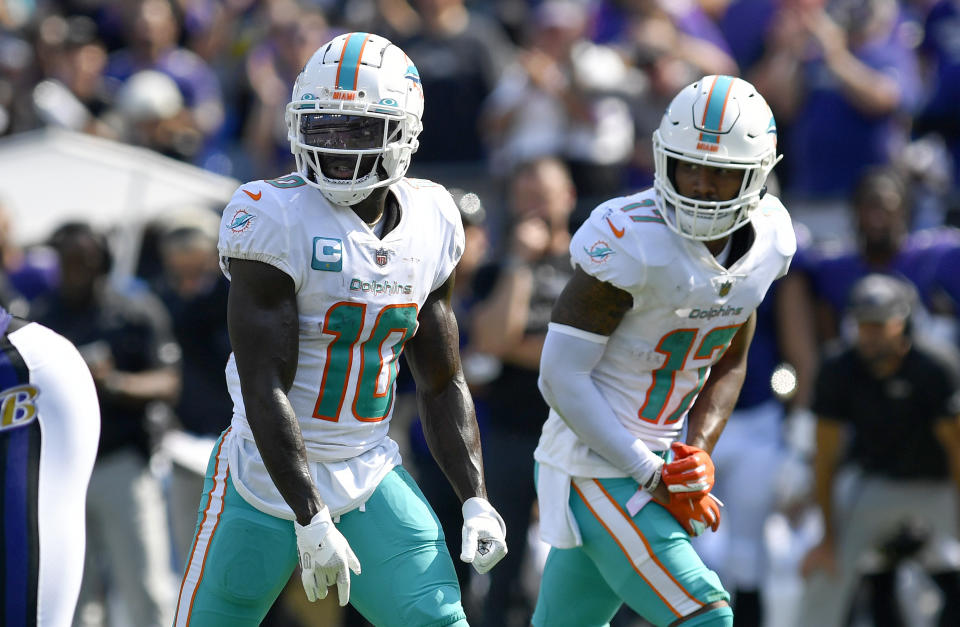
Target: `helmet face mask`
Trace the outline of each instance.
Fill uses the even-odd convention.
[[[350,33],[336,38],[323,46],[311,57],[295,83],[292,98],[286,109],[288,135],[298,172],[308,184],[319,189],[332,204],[350,206],[367,198],[374,189],[392,184],[404,175],[418,146],[417,137],[422,128],[423,97],[416,68],[401,50],[382,37],[364,33]]]
[[[312,113],[300,116],[300,141],[316,150],[308,158],[316,156],[317,161],[313,166],[325,179],[342,180],[364,179],[375,171],[380,162],[379,157],[391,142],[398,138],[399,126],[398,121],[358,115]]]
[[[740,79],[726,76],[707,76],[683,89],[669,105],[658,128],[653,135],[653,147],[655,159],[655,189],[663,206],[665,223],[681,236],[696,240],[709,241],[725,237],[748,222],[752,211],[759,205],[767,176],[778,160],[776,153],[776,125],[768,105],[750,84]],[[677,188],[674,174],[677,162],[687,162],[709,167],[743,171],[739,192],[732,199],[710,200],[682,195]]]

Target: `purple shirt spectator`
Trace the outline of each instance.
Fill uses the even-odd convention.
[[[868,166],[888,163],[892,154],[905,139],[900,131],[897,113],[878,116],[867,115],[855,108],[841,90],[840,84],[821,58],[807,61],[803,69],[807,91],[805,101],[790,128],[789,142],[790,150],[788,166],[790,186],[788,191],[797,198],[827,198],[844,196],[851,190],[860,171]],[[900,111],[912,111],[920,97],[919,69],[913,52],[897,39],[895,27],[891,36],[883,40],[868,43],[852,52],[863,64],[896,78],[901,94]]]
[[[946,248],[940,257],[934,275],[935,288],[930,295],[934,311],[950,310],[960,319],[960,243]],[[955,235],[956,239],[960,240],[960,235]]]
[[[6,270],[11,285],[28,301],[32,301],[39,296],[52,292],[59,282],[59,265],[58,260],[53,252],[46,248],[37,248],[25,251],[22,264],[15,268],[10,268]]]
[[[763,56],[767,30],[776,10],[776,0],[739,0],[730,3],[717,25],[735,60],[744,73]]]
[[[914,128],[914,132],[919,135],[932,131],[942,135],[953,158],[954,172],[954,185],[960,184],[960,4],[955,0],[940,0],[930,10],[925,19],[924,28],[925,35],[920,50],[933,63],[934,73],[929,96]]]
[[[678,31],[695,38],[709,42],[730,55],[731,50],[722,32],[704,11],[696,3],[683,0],[672,0],[660,4],[661,8],[667,11]],[[607,0],[601,0],[594,13],[591,39],[595,42],[613,45],[630,39],[631,35],[627,32],[630,22],[628,12],[619,7],[618,3]]]
[[[131,51],[124,49],[111,54],[105,73],[110,78],[121,83],[140,70],[153,69],[168,75],[175,81],[183,96],[185,104],[193,110],[211,105],[219,109],[223,106],[219,82],[214,72],[199,56],[188,50],[175,48],[163,53],[155,65],[146,64],[138,60]]]
[[[848,296],[852,285],[859,279],[873,272],[879,272],[896,276],[910,281],[916,289],[925,307],[931,310],[938,310],[938,299],[942,298],[944,292],[948,293],[955,303],[960,301],[960,280],[956,276],[957,265],[949,266],[950,259],[955,265],[960,259],[960,231],[948,228],[936,228],[916,232],[910,235],[890,263],[882,267],[869,266],[858,251],[846,251],[836,255],[826,256],[811,266],[810,273],[815,293],[832,307],[835,312],[841,313],[846,309]]]

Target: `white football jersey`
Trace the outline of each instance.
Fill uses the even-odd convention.
[[[222,215],[219,244],[221,267],[229,278],[229,258],[256,260],[277,267],[294,279],[299,319],[299,354],[296,376],[288,396],[298,418],[310,461],[326,464],[328,469],[342,462],[360,475],[343,480],[352,485],[329,486],[344,493],[340,497],[324,493],[324,477],[318,478],[318,487],[333,511],[338,501],[355,501],[399,461],[395,445],[387,436],[395,398],[395,384],[402,347],[416,332],[418,312],[430,293],[443,284],[453,271],[464,249],[464,234],[458,210],[449,193],[441,186],[426,180],[402,179],[390,187],[402,211],[398,225],[381,240],[351,209],[331,205],[317,189],[305,184],[300,175],[292,174],[278,179],[245,183],[236,192]],[[246,473],[262,474],[246,416],[233,354],[226,367],[228,387],[234,404],[231,435],[248,441],[237,443],[240,458],[255,457],[257,468]],[[381,455],[362,457],[373,450]],[[237,459],[240,466],[251,460]]]
[[[613,199],[596,208],[570,241],[572,262],[591,275],[630,293],[635,302],[610,337],[602,357],[592,374],[593,380],[625,427],[655,451],[665,451],[681,432],[687,414],[709,375],[711,366],[719,360],[742,325],[761,302],[773,281],[786,273],[797,245],[789,214],[777,198],[767,194],[750,218],[756,236],[749,250],[728,269],[723,267],[702,243],[677,235],[664,224],[653,189],[630,196]],[[622,472],[585,447],[554,411],[550,411],[536,455],[538,461],[566,470],[569,475],[600,477],[625,476]]]

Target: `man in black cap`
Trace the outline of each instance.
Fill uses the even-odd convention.
[[[806,556],[800,568],[807,579],[801,624],[829,627],[843,625],[864,554],[887,543],[906,524],[919,524],[929,530],[929,539],[918,557],[944,594],[940,625],[960,625],[960,546],[957,542],[958,524],[957,488],[960,484],[960,395],[952,356],[919,344],[910,334],[911,313],[915,305],[915,292],[910,284],[887,275],[873,274],[862,279],[852,288],[847,312],[856,328],[855,340],[825,358],[817,378],[812,409],[818,417],[814,460],[816,501],[823,513],[824,537]],[[835,499],[834,490],[841,482],[849,488]],[[841,470],[850,472],[850,483],[841,480]]]

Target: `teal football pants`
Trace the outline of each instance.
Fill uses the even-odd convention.
[[[342,516],[336,524],[361,562],[362,575],[351,575],[351,604],[377,627],[466,627],[457,579],[439,522],[412,478],[402,467],[396,467],[381,482],[362,510],[354,510]],[[246,502],[233,488],[221,435],[211,455],[198,514],[197,531],[180,588],[175,627],[253,627],[259,624],[291,576],[298,560],[294,523],[259,511]]]
[[[638,488],[638,484],[630,478],[609,479],[574,479],[569,502],[582,536],[583,546],[570,549],[551,549],[546,562],[533,623],[537,627],[606,627],[623,602],[656,626],[670,624],[701,609],[709,603],[730,600],[716,574],[707,568],[692,547],[689,536],[666,509],[652,501],[631,518],[625,505]],[[726,606],[703,612],[686,624],[693,625],[732,626],[732,609]]]

